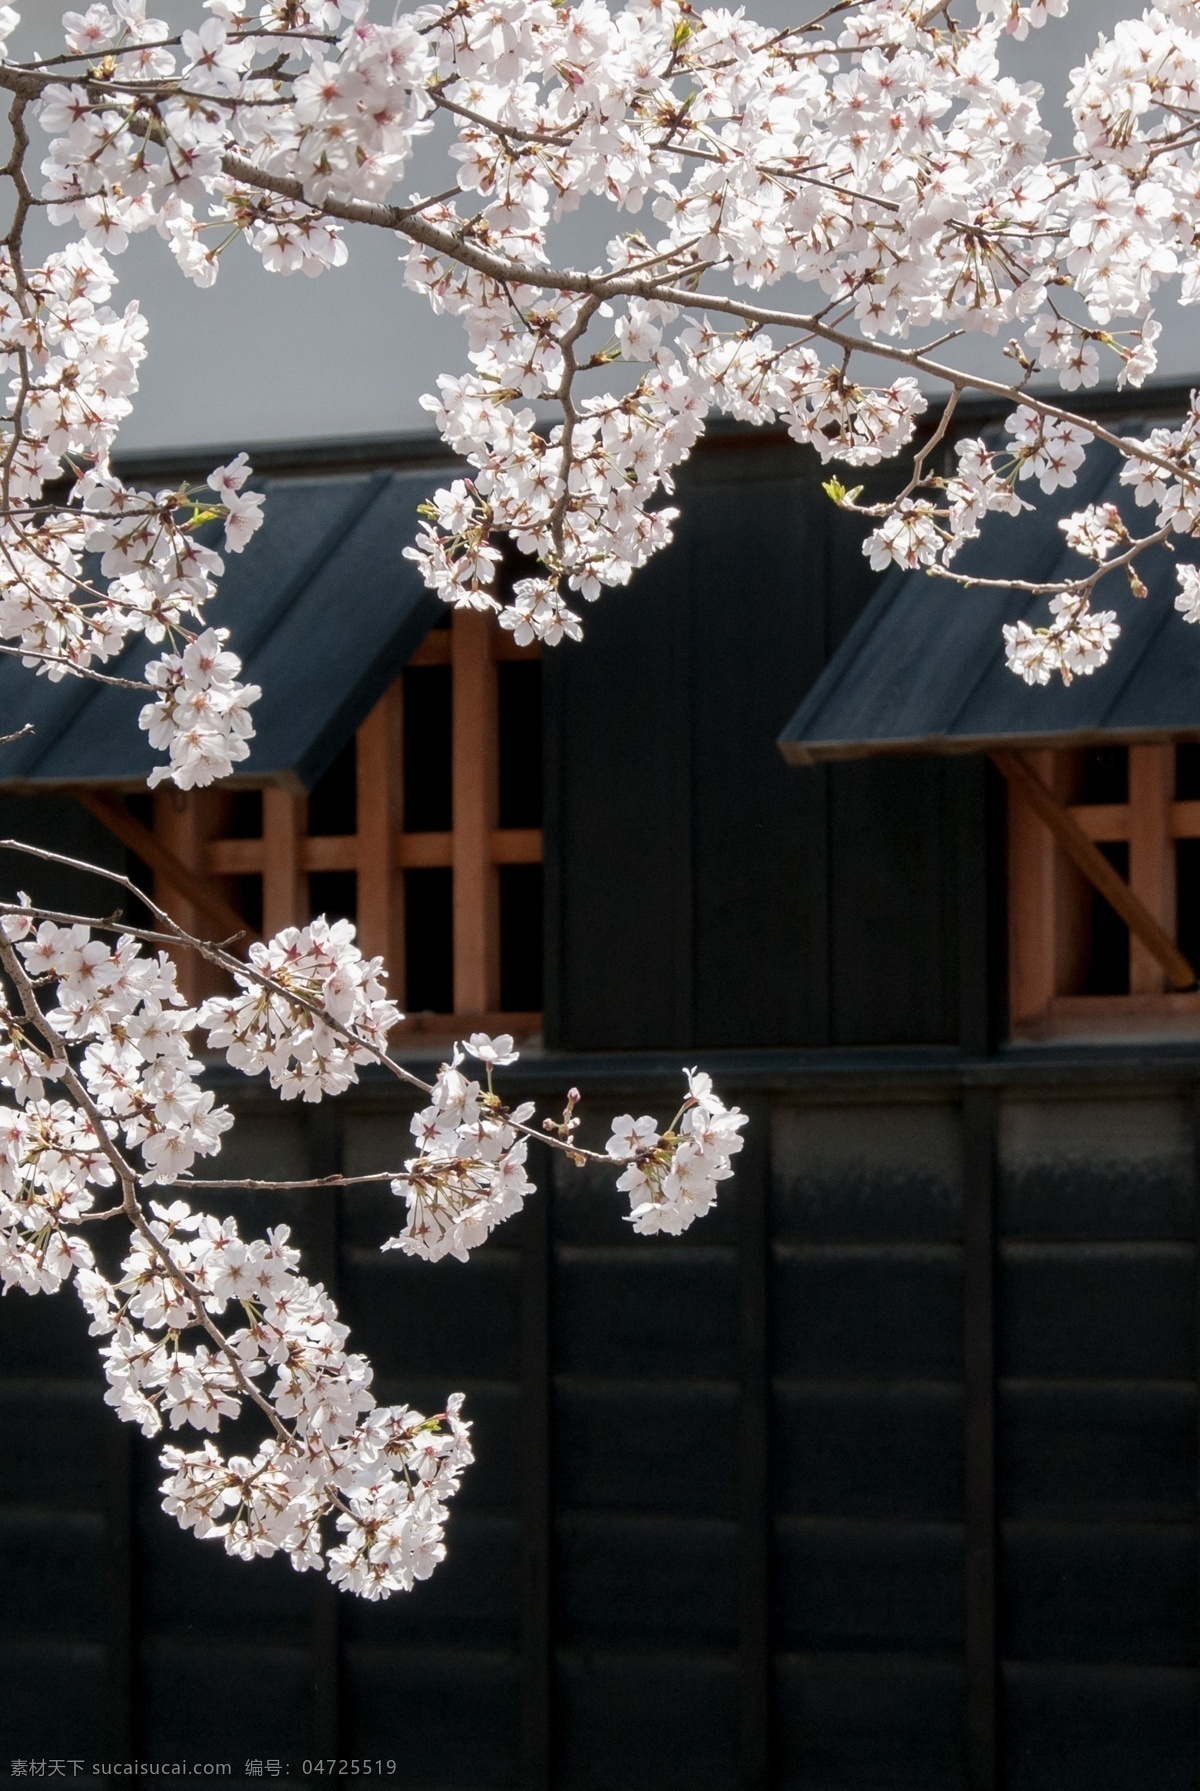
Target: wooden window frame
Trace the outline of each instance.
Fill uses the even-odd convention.
[[[1200,802],[1174,800],[1175,748],[1174,743],[1128,745],[1128,801],[1114,805],[1070,801],[1070,757],[1068,751],[997,752],[992,755],[1008,782],[1009,965],[1010,1023],[1013,1040],[1030,1042],[1108,1036],[1194,1036],[1200,1033],[1200,995],[1193,970],[1176,946],[1176,842],[1200,837]],[[1089,885],[1099,890],[1129,927],[1129,994],[1093,995],[1068,992],[1080,966],[1081,904],[1089,896]],[[1115,841],[1129,845],[1129,875],[1126,883],[1097,849]]]
[[[356,872],[358,939],[365,956],[383,955],[394,997],[405,1006],[404,872],[409,869],[449,867],[453,869],[454,1013],[409,1015],[398,1030],[441,1040],[479,1029],[527,1038],[541,1029],[542,1014],[503,1012],[500,1007],[500,866],[542,863],[542,829],[499,827],[498,664],[538,659],[538,645],[520,647],[488,614],[462,610],[453,612],[448,629],[433,630],[407,662],[410,667],[451,666],[453,827],[445,832],[408,832],[403,825],[403,678],[397,678],[356,732],[356,833],[334,836],[307,833],[307,796],[279,786],[264,788],[262,837],[233,839],[218,832],[222,792],[161,790],[154,794],[154,828],[146,828],[114,792],[80,789],[79,799],[154,872],[154,898],[188,930],[209,937],[249,931],[217,881],[224,877],[262,876],[264,937],[308,920],[307,875],[312,872]],[[203,966],[186,966],[180,980],[193,998],[206,986]]]

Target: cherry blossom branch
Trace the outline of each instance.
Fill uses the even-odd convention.
[[[146,695],[148,688],[145,682],[103,673],[92,666],[80,666],[66,655],[41,651],[35,648],[19,647],[0,642],[0,655],[16,658],[24,663],[33,662],[46,665],[54,665],[93,682],[115,688],[137,691]],[[16,733],[0,738],[0,745],[4,745],[33,731],[32,725],[28,724]]]
[[[97,927],[192,952],[235,979],[251,982],[267,993],[313,1017],[355,1050],[361,1051],[403,1083],[429,1097],[436,1087],[398,1062],[381,1044],[337,1019],[320,1001],[262,971],[253,963],[234,957],[216,944],[188,932],[125,875],[52,850],[12,839],[0,839],[0,850],[8,850],[113,882],[146,906],[164,923],[160,932],[81,914],[48,910],[26,903],[0,902],[0,913],[50,919],[57,924]],[[577,1143],[514,1120],[514,1130],[528,1138],[563,1153],[573,1160],[583,1159],[612,1166],[612,1155],[586,1149]],[[271,1186],[312,1185],[308,1183],[290,1184],[283,1182]]]
[[[1015,405],[1022,404],[1043,417],[1076,426],[1094,438],[1200,488],[1200,470],[1181,469],[1135,439],[1117,435],[1095,419],[1014,384],[938,361],[919,350],[906,348],[885,339],[861,337],[825,323],[820,315],[754,304],[730,296],[631,275],[598,275],[575,270],[542,268],[485,250],[464,236],[393,206],[361,201],[313,200],[299,180],[264,171],[239,156],[229,153],[221,158],[224,171],[237,182],[308,206],[314,214],[393,231],[503,285],[529,286],[540,290],[588,295],[602,303],[618,297],[645,299],[687,310],[708,311],[734,318],[748,326],[774,325],[805,332],[849,353],[879,358],[946,383],[957,397],[971,391]],[[5,68],[0,64],[0,86],[4,86]]]
[[[1163,453],[1155,436],[1146,444],[1125,441],[1096,420],[1028,391],[1034,363],[1017,348],[1024,375],[1017,384],[966,373],[936,358],[937,344],[955,340],[962,329],[945,331],[935,343],[910,350],[887,338],[904,332],[892,327],[886,290],[891,270],[919,260],[926,237],[914,237],[908,221],[911,198],[899,198],[900,186],[873,192],[871,158],[847,162],[836,130],[810,138],[800,131],[793,154],[787,153],[787,135],[765,155],[735,134],[753,114],[756,90],[746,75],[746,56],[759,58],[756,75],[776,105],[792,103],[787,83],[800,80],[814,45],[798,48],[803,32],[762,33],[751,24],[655,21],[626,114],[666,173],[674,174],[689,160],[729,169],[727,186],[714,193],[708,229],[719,238],[715,254],[700,248],[708,239],[688,228],[659,256],[653,280],[639,251],[605,270],[554,270],[540,223],[497,219],[487,204],[473,218],[461,219],[429,200],[403,210],[386,201],[389,181],[338,175],[325,155],[307,152],[324,128],[319,119],[329,113],[334,145],[357,130],[361,140],[376,126],[345,103],[364,78],[379,83],[380,107],[370,111],[370,121],[395,119],[406,111],[408,129],[422,129],[423,108],[456,111],[464,126],[456,152],[483,158],[473,176],[459,184],[506,196],[499,210],[521,202],[532,181],[565,195],[575,179],[563,157],[578,156],[594,121],[592,93],[569,80],[559,91],[572,99],[548,121],[529,111],[527,98],[542,76],[526,87],[489,84],[488,61],[471,65],[474,4],[467,0],[436,18],[422,18],[418,33],[436,53],[436,68],[425,53],[411,58],[404,23],[377,38],[389,62],[371,73],[372,27],[361,24],[343,40],[327,32],[273,33],[245,20],[228,29],[214,21],[200,35],[171,37],[166,65],[150,69],[154,51],[166,52],[168,38],[132,26],[108,47],[112,53],[79,69],[73,86],[67,66],[7,71],[2,75],[22,103],[56,96],[75,122],[94,116],[96,148],[78,153],[63,140],[56,147],[76,169],[62,190],[86,207],[96,187],[99,153],[112,154],[126,133],[141,177],[148,145],[163,149],[172,181],[193,164],[197,146],[188,140],[190,125],[178,109],[181,99],[195,98],[221,132],[220,153],[204,148],[208,163],[201,179],[211,197],[224,200],[230,235],[258,232],[259,243],[306,244],[318,226],[332,232],[342,220],[384,225],[446,261],[452,290],[467,294],[463,279],[473,271],[488,281],[527,331],[532,318],[520,295],[528,291],[552,290],[560,297],[587,295],[587,307],[607,308],[615,301],[655,307],[652,315],[665,315],[665,300],[673,312],[729,317],[745,334],[709,356],[713,367],[724,367],[773,320],[811,340],[840,348],[843,368],[827,380],[827,411],[841,412],[833,426],[809,427],[802,417],[799,433],[824,452],[823,435],[876,459],[897,450],[919,405],[912,392],[895,387],[894,422],[881,437],[857,445],[851,413],[857,397],[846,376],[850,360],[873,353],[949,384],[952,403],[966,389],[1022,403],[1019,415],[1075,432],[1076,439],[1106,441],[1130,463],[1139,460],[1163,473],[1189,494],[1197,488],[1197,470],[1190,452]],[[438,524],[451,512],[457,523],[451,535],[429,534],[415,554],[428,581],[455,602],[466,582],[468,600],[480,602],[489,581],[489,536],[494,532],[532,533],[551,578],[523,581],[501,619],[522,639],[540,637],[549,641],[578,630],[578,619],[561,603],[561,582],[592,598],[601,584],[618,582],[669,538],[669,513],[645,510],[646,499],[667,474],[671,456],[644,457],[652,476],[643,480],[639,468],[620,469],[607,443],[601,451],[590,437],[582,461],[575,445],[582,415],[573,394],[574,339],[565,347],[553,322],[540,325],[517,381],[520,388],[537,379],[536,357],[552,346],[564,362],[558,385],[544,392],[558,403],[564,418],[555,447],[556,471],[539,482],[549,507],[533,529],[525,518],[537,507],[478,501],[483,487],[478,479],[462,489],[477,502],[473,515],[456,500],[433,506]],[[995,160],[1001,186],[944,187],[938,227],[952,277],[942,301],[953,315],[965,293],[973,310],[1000,309],[1034,276],[1082,239],[1069,224],[1084,158],[1047,164],[1054,171],[1040,216],[1028,203],[1026,174],[1007,185],[1003,155]],[[793,201],[800,190],[827,194],[837,203],[829,213],[830,223],[859,230],[870,263],[853,269],[847,260],[841,298],[813,315],[751,303],[735,294],[706,290],[705,275],[721,270],[757,286],[761,278],[730,235],[740,204],[736,176],[749,159],[756,178]],[[926,462],[921,459],[914,480],[893,500],[888,524],[867,543],[873,560],[881,553],[906,564],[923,564],[936,530],[924,521],[924,505],[909,501],[922,482]],[[933,7],[914,19],[905,12],[905,31],[917,30],[914,55],[931,54],[925,71],[934,91],[942,78],[957,79],[954,56],[977,40],[987,49],[997,40],[999,25],[953,26],[954,52],[935,40],[934,22],[952,17],[946,7]],[[600,473],[614,491],[623,477],[638,484],[636,542],[615,556],[606,539],[599,497],[589,511],[586,487]],[[848,69],[867,47],[889,55],[889,9],[842,6],[820,16],[827,23],[836,16],[847,21],[839,42],[821,41],[820,50],[849,56]],[[1137,70],[1138,78],[1149,82],[1168,126],[1163,142],[1146,135],[1147,168],[1166,144],[1177,151],[1186,139],[1187,109],[1169,85],[1179,58],[1173,53]],[[659,426],[664,382],[643,381],[630,400],[606,402],[600,416],[630,419],[622,425],[627,439]],[[755,413],[752,420],[774,414],[765,360],[742,385],[722,372],[710,389]],[[946,559],[965,529],[977,533],[978,509],[1008,505],[1002,485],[992,482],[950,511]],[[288,154],[246,154],[238,133],[254,114],[254,99],[278,109],[268,126],[268,141],[293,131]],[[871,118],[869,81],[879,79],[884,118],[894,102],[884,74],[863,79],[861,69],[852,76],[861,88],[854,129],[860,134]],[[1062,331],[1078,339],[1070,361],[1084,367],[1092,342],[1116,345],[1105,329],[1071,322]],[[731,107],[689,111],[692,96],[730,82]],[[795,365],[811,371],[800,350],[794,348],[771,362],[776,384],[786,387]],[[186,693],[161,704],[163,734],[193,712]],[[105,224],[125,203],[110,193],[107,173],[99,182]],[[493,489],[506,457],[492,449],[482,467]],[[283,41],[309,55],[312,75],[280,49]],[[1036,144],[1032,137],[1018,158],[1025,167],[1036,169]],[[1048,297],[1053,277],[1033,294],[1061,317],[1060,307]],[[864,206],[884,211],[887,221],[861,221],[856,210]],[[558,72],[575,65],[573,48],[566,39]],[[930,192],[947,165],[932,154]],[[327,233],[323,255],[336,261],[337,236]],[[1039,23],[1020,6],[1006,22]],[[500,160],[480,146],[486,137],[504,151]],[[683,97],[669,85],[679,78],[693,84]],[[1021,124],[1036,127],[1036,112],[1027,104]],[[846,327],[851,310],[859,311],[864,328]],[[488,289],[475,289],[474,302],[487,309]],[[181,49],[187,64],[181,77],[172,51]],[[162,218],[173,216],[169,182]],[[514,397],[497,372],[501,400]],[[546,445],[532,437],[529,450],[546,455]],[[605,364],[606,352],[587,361],[589,368]],[[141,47],[133,58],[120,54],[136,41]],[[196,265],[216,267],[211,250]],[[302,113],[319,94],[319,112]],[[735,128],[716,128],[717,118],[728,118]],[[581,474],[581,496],[572,491],[576,473]],[[1001,139],[1010,127],[992,120]],[[563,12],[564,30],[572,30],[569,12]],[[778,268],[768,263],[767,278],[777,277]],[[1104,201],[1100,205],[1100,230],[1104,231]],[[950,425],[944,414],[939,441]],[[876,299],[873,281],[886,288]],[[928,47],[919,38],[933,32]],[[1175,125],[1184,113],[1184,133]],[[681,217],[689,202],[681,195]],[[552,89],[557,75],[542,82]],[[690,356],[693,376],[699,362]]]
[[[123,1194],[121,1211],[155,1257],[187,1297],[197,1323],[207,1332],[227,1361],[239,1389],[263,1411],[281,1439],[291,1448],[296,1442],[269,1401],[248,1381],[239,1358],[206,1310],[202,1292],[172,1257],[148,1224],[137,1198],[138,1174],[111,1137],[106,1119],[73,1067],[37,1001],[36,992],[13,947],[0,928],[0,963],[16,990],[25,1019],[49,1046],[53,1075],[62,1082],[89,1121],[99,1147],[112,1166]]]
[[[959,394],[970,390],[1014,404],[1022,402],[1043,416],[1077,425],[1094,438],[1174,474],[1176,468],[1138,443],[1109,431],[1096,420],[1017,386],[934,360],[923,353],[879,338],[862,338],[824,323],[819,315],[753,304],[727,295],[650,282],[638,275],[599,275],[571,269],[549,269],[500,255],[471,241],[468,237],[424,219],[412,209],[370,201],[314,197],[299,179],[262,169],[238,154],[226,152],[220,160],[225,173],[240,184],[306,206],[314,215],[375,227],[399,234],[501,284],[530,286],[542,290],[589,295],[601,303],[616,297],[651,299],[683,309],[709,311],[733,317],[747,325],[775,325],[805,332],[851,353],[877,357],[937,379]],[[25,100],[40,96],[51,77],[0,63],[0,85]],[[1188,477],[1200,488],[1200,473]]]

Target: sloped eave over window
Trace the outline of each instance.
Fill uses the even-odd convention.
[[[255,481],[266,492],[265,523],[240,556],[228,554],[217,597],[205,612],[208,625],[229,627],[231,648],[243,659],[246,681],[261,685],[250,757],[235,771],[234,783],[308,790],[335,759],[444,610],[402,552],[417,532],[417,508],[433,483],[429,470]],[[0,749],[0,789],[15,793],[89,785],[139,789],[164,755],[153,752],[137,720],[145,695],[68,678],[56,683],[32,674],[11,657],[0,661],[0,732],[33,722],[33,734]],[[145,663],[164,649],[138,637],[105,672],[138,677]]]
[[[1023,617],[1037,627],[1048,621],[1047,597],[1009,590],[964,587],[923,573],[893,572],[886,580],[808,693],[778,740],[785,760],[800,765],[886,753],[949,753],[1200,739],[1200,626],[1188,626],[1174,610],[1176,554],[1155,548],[1137,562],[1150,596],[1138,600],[1119,572],[1102,582],[1093,607],[1116,610],[1121,632],[1109,664],[1069,685],[1029,686],[1006,668],[1002,627]],[[1074,487],[1046,497],[1030,481],[1017,488],[1038,507],[1018,518],[988,517],[980,538],[961,553],[953,569],[977,577],[996,575],[1042,584],[1083,576],[1089,564],[1068,548],[1058,522],[1089,503],[1115,502],[1134,532],[1147,533],[1155,511],[1135,507],[1130,489],[1119,486],[1116,450],[1093,447]],[[1178,560],[1200,560],[1196,546],[1180,537]]]

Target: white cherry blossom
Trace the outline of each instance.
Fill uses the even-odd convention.
[[[425,406],[461,466],[425,503],[408,557],[445,603],[491,615],[522,644],[579,639],[583,606],[628,583],[672,538],[674,478],[715,413],[780,429],[839,469],[904,464],[870,502],[831,472],[829,497],[864,518],[871,566],[1004,586],[1003,530],[1044,495],[1076,488],[1097,439],[1119,460],[1128,501],[1085,505],[1061,524],[1082,572],[1029,590],[1028,615],[1004,629],[1007,663],[1032,686],[1095,674],[1120,632],[1096,593],[1153,545],[1200,534],[1200,403],[1174,424],[1123,436],[1063,397],[1108,379],[1137,387],[1156,371],[1161,304],[1200,302],[1200,5],[1161,0],[1102,35],[1070,81],[1071,155],[1053,152],[1040,89],[1006,67],[1006,44],[1065,16],[1068,0],[846,0],[784,30],[678,0],[459,0],[451,7],[320,0],[257,7],[207,0],[175,29],[132,0],[67,12],[51,53],[25,65],[6,56],[17,13],[0,5],[0,76],[20,125],[5,173],[14,207],[0,257],[0,646],[47,678],[113,676],[114,659],[144,636],[141,725],[161,760],[150,780],[189,789],[224,777],[250,754],[257,687],[243,680],[237,616],[218,629],[205,618],[229,554],[242,551],[263,519],[244,453],[194,487],[135,490],[111,470],[148,348],[137,300],[118,301],[116,266],[134,235],[157,236],[185,278],[209,288],[239,238],[273,274],[336,277],[363,228],[390,233],[399,282],[464,327],[464,362],[435,374]],[[199,1448],[165,1447],[164,1504],[180,1523],[245,1559],[278,1552],[368,1599],[410,1588],[441,1559],[447,1507],[471,1452],[457,1394],[436,1417],[375,1403],[371,1373],[325,1289],[303,1277],[286,1225],[244,1238],[232,1218],[191,1205],[197,1168],[211,1173],[232,1117],[203,1084],[202,1047],[292,1099],[341,1094],[370,1066],[420,1094],[410,1157],[384,1173],[404,1210],[391,1250],[462,1259],[532,1196],[531,1145],[615,1170],[636,1232],[678,1234],[712,1207],[746,1123],[695,1069],[673,1120],[618,1115],[603,1153],[583,1146],[574,1089],[557,1121],[505,1102],[493,1081],[517,1056],[512,1038],[475,1034],[424,1084],[388,1048],[400,1020],[379,959],[364,959],[346,922],[290,928],[238,959],[158,925],[232,978],[226,993],[189,1008],[161,942],[45,914],[26,902],[4,905],[0,945],[6,976],[0,1045],[0,1284],[36,1295],[75,1285],[104,1360],[109,1405],[148,1434],[199,1432]],[[574,266],[563,219],[581,206],[613,213],[602,250]],[[956,405],[974,387],[1003,402],[1002,430],[956,433]],[[221,1426],[252,1407],[266,1427],[254,1454],[223,1455]],[[413,193],[413,149],[439,124],[446,177]],[[992,337],[1011,371],[1002,379],[963,370],[966,337]],[[63,245],[33,260],[24,228],[36,202]],[[1200,620],[1200,571],[1181,560],[1175,608]],[[86,1228],[102,1220],[129,1235],[106,1271]],[[986,579],[960,553],[987,528],[998,552]],[[507,586],[504,543],[535,564]]]
[[[349,923],[318,920],[256,946],[245,969],[212,947],[205,952],[232,974],[239,993],[190,1008],[178,990],[174,962],[161,950],[149,956],[131,933],[109,942],[87,924],[42,917],[26,897],[4,907],[0,957],[15,1002],[0,1009],[3,1079],[13,1103],[0,1106],[0,1289],[55,1294],[73,1280],[105,1367],[107,1405],[149,1437],[197,1430],[201,1448],[164,1447],[163,1507],[182,1524],[244,1559],[284,1552],[297,1570],[321,1569],[341,1588],[372,1600],[411,1588],[442,1560],[447,1506],[472,1455],[458,1393],[435,1418],[375,1401],[372,1364],[350,1347],[349,1331],[325,1289],[304,1276],[286,1224],[244,1238],[235,1219],[194,1206],[196,1160],[217,1155],[233,1117],[203,1086],[189,1039],[198,1032],[248,1076],[267,1070],[280,1093],[314,1099],[342,1091],[368,1061],[388,1067],[429,1097],[410,1124],[417,1150],[391,1182],[408,1207],[404,1231],[381,1245],[431,1259],[465,1255],[535,1192],[526,1168],[530,1142],[540,1140],[580,1163],[589,1155],[624,1171],[617,1186],[638,1190],[637,1229],[677,1231],[709,1207],[737,1149],[743,1116],[727,1111],[695,1070],[681,1114],[660,1140],[652,1122],[617,1122],[605,1159],[580,1149],[573,1089],[561,1120],[532,1130],[533,1103],[507,1108],[493,1086],[493,1073],[518,1061],[512,1036],[475,1033],[426,1086],[387,1055],[387,1036],[400,1017],[387,998],[379,959],[363,960]],[[117,1271],[103,1272],[82,1229],[96,1218],[127,1220],[131,1232]],[[269,1426],[253,1458],[221,1453],[221,1429],[253,1406]],[[467,1054],[486,1068],[486,1087],[463,1071]]]
[[[1006,466],[948,479],[927,465],[911,487],[872,508],[871,563],[945,571],[990,510],[1018,511],[1013,482],[1052,492],[1075,484],[1094,430],[1028,390],[1035,370],[1069,393],[1108,377],[1138,385],[1156,366],[1155,297],[1175,279],[1182,303],[1200,296],[1199,20],[1191,0],[1164,0],[1105,35],[1071,80],[1075,162],[1052,158],[1039,88],[1005,71],[1005,44],[1066,15],[1067,0],[977,0],[932,10],[913,0],[852,0],[783,32],[723,10],[694,11],[675,0],[465,0],[451,9],[378,7],[365,0],[244,11],[230,0],[211,0],[177,35],[138,6],[95,6],[63,18],[64,62],[0,72],[46,135],[39,197],[74,240],[39,267],[0,262],[0,351],[12,375],[0,509],[0,628],[46,676],[92,673],[138,631],[168,647],[148,668],[144,724],[170,778],[185,788],[222,776],[250,750],[252,689],[229,677],[197,684],[185,670],[221,560],[195,533],[214,508],[223,516],[225,550],[238,552],[261,520],[261,499],[243,489],[244,458],[212,475],[215,504],[193,493],[126,493],[107,468],[147,347],[137,305],[115,309],[113,261],[138,232],[156,231],[189,279],[211,286],[229,243],[240,236],[272,272],[323,275],[346,264],[355,227],[394,231],[406,285],[463,322],[470,371],[443,372],[425,403],[470,473],[433,492],[410,556],[447,603],[493,612],[521,643],[579,638],[579,605],[628,580],[672,539],[672,479],[715,409],[752,424],[780,424],[827,461],[875,466],[911,443],[951,345],[965,334],[1005,335],[1018,366]],[[559,247],[560,221],[585,201],[612,206],[618,226],[595,264],[573,269]],[[1129,467],[1179,487],[1178,527],[1190,529],[1199,477],[1191,437],[1153,460],[1131,446]],[[408,191],[414,145],[440,119],[448,129],[448,185],[425,199]],[[507,595],[498,581],[503,536],[541,563]],[[863,351],[904,362],[889,381],[864,373]],[[66,504],[41,504],[65,470],[77,485]],[[87,585],[84,552],[102,552],[102,588]]]

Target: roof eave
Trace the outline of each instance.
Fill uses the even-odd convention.
[[[1189,726],[1111,729],[1096,727],[1066,731],[979,736],[955,736],[939,735],[881,740],[796,740],[781,736],[776,745],[787,764],[800,767],[886,756],[961,756],[1005,750],[1027,751],[1111,745],[1162,744],[1181,742],[1200,742],[1200,723]]]

